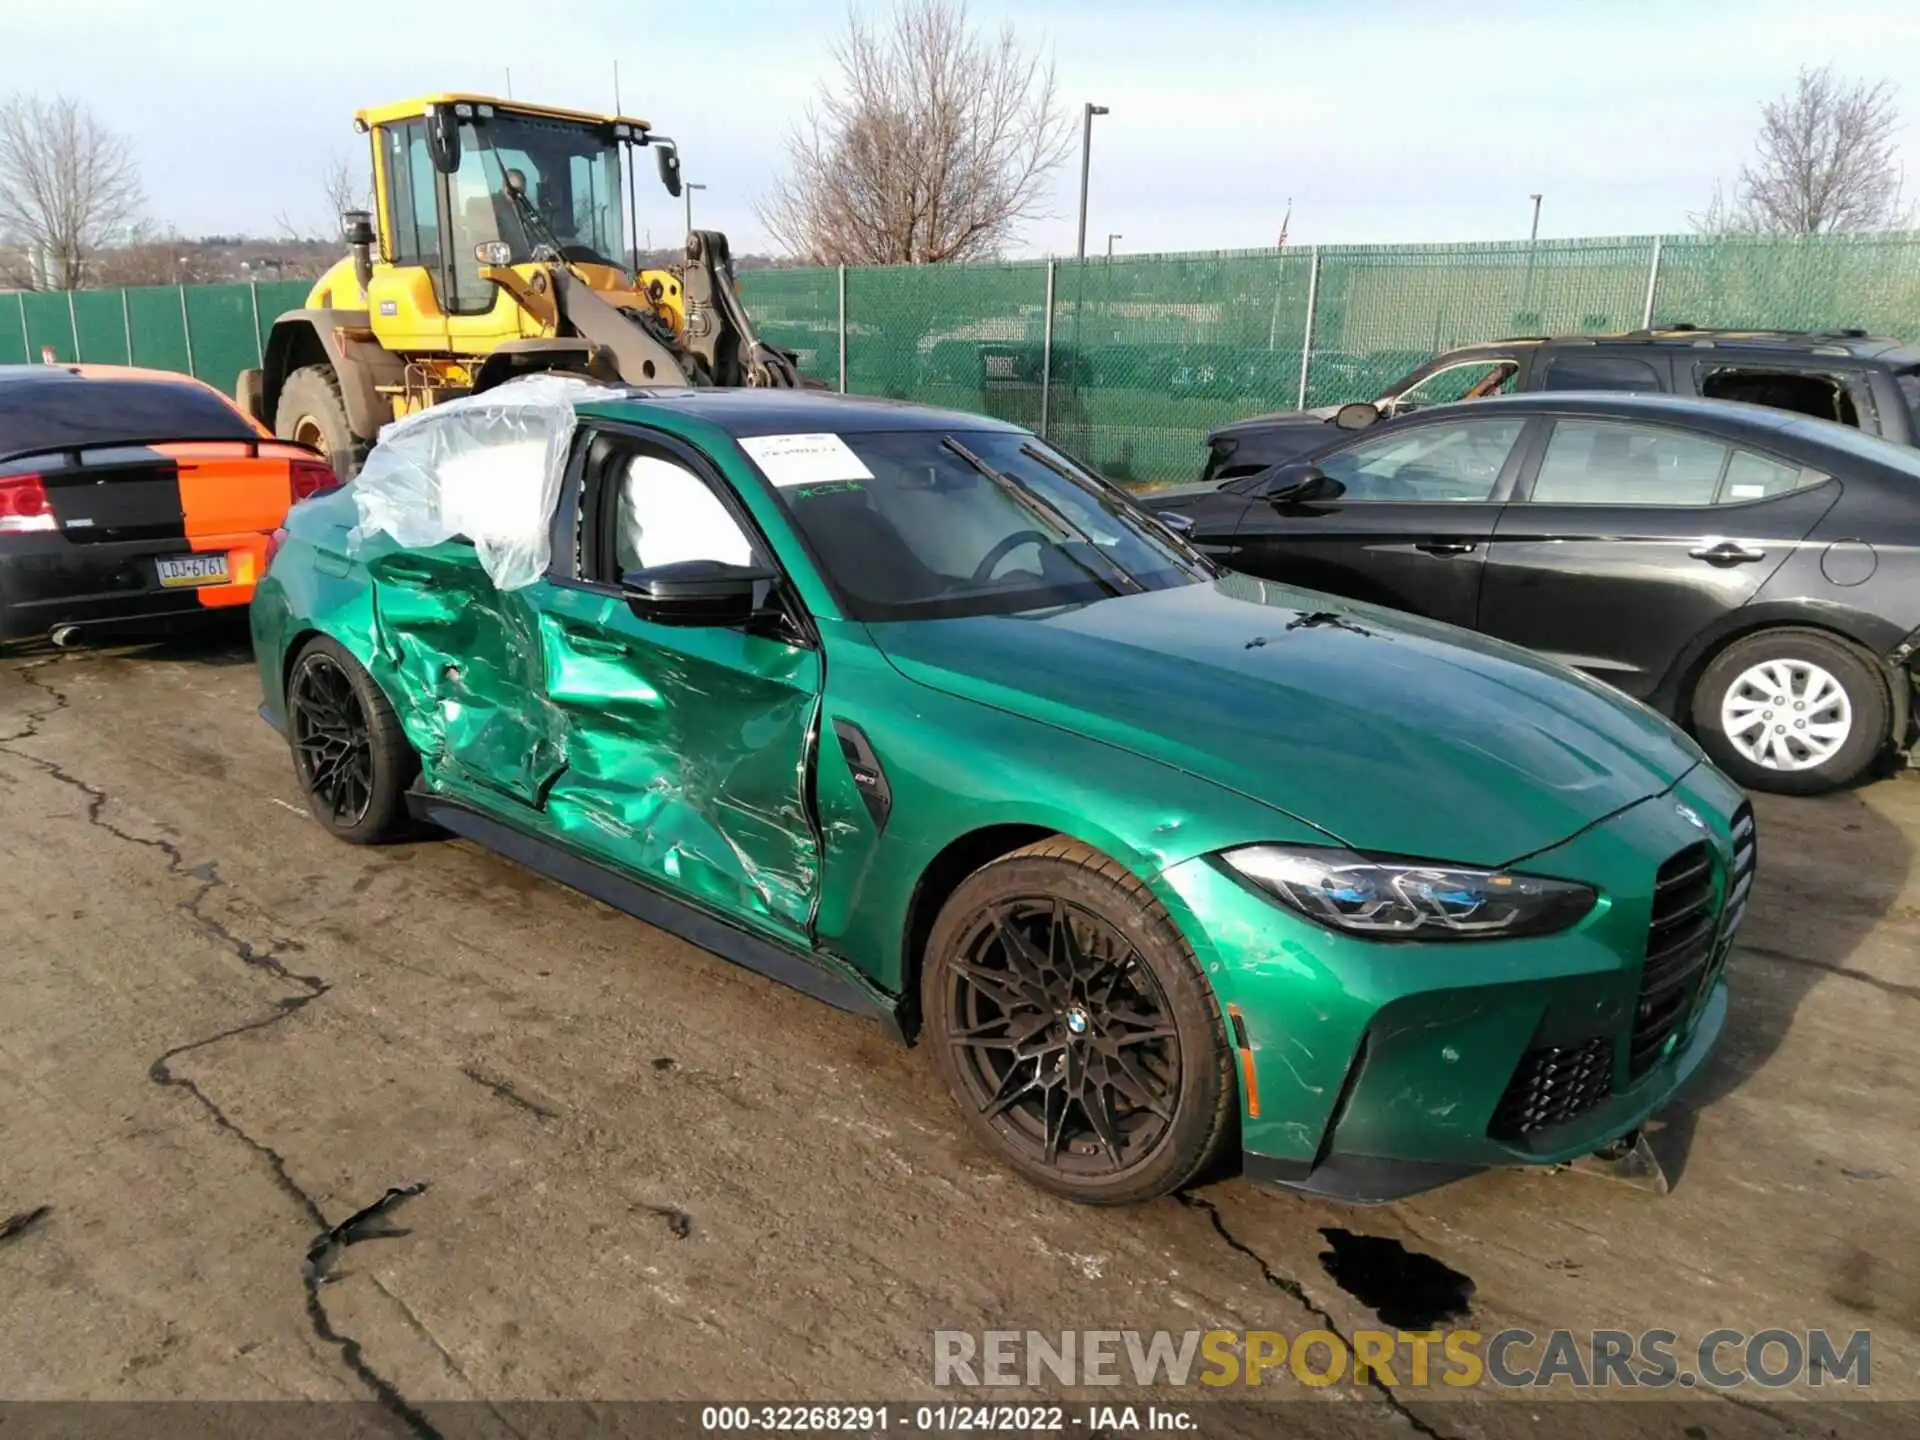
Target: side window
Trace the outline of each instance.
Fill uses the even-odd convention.
[[[1412,410],[1510,392],[1519,367],[1517,362],[1510,359],[1468,361],[1441,369],[1408,388],[1384,407],[1388,414],[1397,414]]]
[[[1548,361],[1543,388],[1552,391],[1589,390],[1658,393],[1664,388],[1653,365],[1639,359],[1568,351],[1554,354]]]
[[[1423,425],[1379,438],[1323,458],[1318,464],[1321,471],[1344,486],[1343,500],[1402,502],[1487,501],[1525,424],[1522,418],[1487,418]]]
[[[1803,414],[1859,428],[1861,421],[1859,408],[1852,393],[1852,377],[1832,373],[1732,366],[1701,366],[1698,377],[1700,394],[1707,398],[1756,404]]]
[[[1920,367],[1900,372],[1895,376],[1896,384],[1909,412],[1911,429],[1916,439],[1920,439]]]
[[[437,267],[441,259],[436,202],[436,175],[428,152],[424,122],[415,121],[384,128],[384,160],[388,183],[390,258],[395,265]]]
[[[705,481],[680,462],[644,453],[614,466],[613,551],[616,572],[612,579],[630,572],[690,561],[711,561],[744,566],[754,561],[753,544],[747,533]]]
[[[1805,469],[1750,451],[1735,449],[1729,463],[1718,499],[1720,503],[1734,503],[1777,496],[1796,489],[1823,483],[1827,477],[1815,471]]]
[[[1636,505],[1706,506],[1713,503],[1730,454],[1728,446],[1676,430],[1611,422],[1562,419],[1556,423],[1532,489],[1532,500],[1538,503]]]

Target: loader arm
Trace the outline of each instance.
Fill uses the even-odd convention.
[[[802,382],[790,355],[761,341],[739,296],[727,238],[717,231],[696,230],[688,236],[686,260],[681,277],[687,317],[683,346],[703,364],[712,384],[731,387],[800,388]]]

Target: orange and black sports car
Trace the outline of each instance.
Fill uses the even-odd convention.
[[[166,627],[245,607],[270,558],[274,536],[292,503],[336,483],[328,462],[307,447],[274,438],[213,388],[181,375],[118,366],[0,365],[0,643],[49,635],[59,642],[81,629],[104,626]]]

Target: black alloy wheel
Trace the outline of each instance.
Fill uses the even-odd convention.
[[[921,990],[926,1041],[971,1130],[1016,1170],[1045,1188],[1086,1203],[1123,1203],[1167,1193],[1194,1178],[1218,1152],[1232,1126],[1235,1085],[1220,1009],[1177,928],[1143,883],[1120,865],[1072,840],[1056,836],[992,862],[962,883],[943,909],[929,939]]]
[[[298,669],[290,695],[292,739],[300,781],[313,802],[336,827],[350,828],[365,819],[373,793],[372,747],[367,718],[346,672],[329,655],[317,654],[308,658]]]
[[[288,733],[298,781],[315,818],[332,834],[351,843],[371,843],[393,838],[406,828],[405,791],[418,771],[418,761],[388,700],[350,652],[331,639],[320,636],[307,644],[291,668],[287,690]]]
[[[1132,1169],[1165,1138],[1180,1089],[1181,1057],[1178,1033],[1158,982],[1114,926],[1057,898],[1032,897],[1003,902],[982,915],[950,969],[954,987],[946,1042],[959,1050],[960,1068],[973,1098],[987,1119],[1005,1116],[1032,1159],[1070,1174],[1116,1174]]]

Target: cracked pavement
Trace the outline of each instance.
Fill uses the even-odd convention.
[[[359,850],[331,840],[305,815],[283,743],[259,722],[251,657],[234,638],[0,661],[0,1139],[0,1397],[378,1400],[400,1433],[435,1434],[428,1407],[447,1400],[931,1400],[934,1329],[1368,1329],[1380,1322],[1323,1268],[1324,1227],[1393,1239],[1472,1278],[1472,1328],[1872,1329],[1875,1394],[1920,1400],[1920,868],[1920,782],[1904,777],[1815,802],[1761,798],[1762,870],[1722,1049],[1652,1141],[1678,1180],[1665,1199],[1583,1174],[1495,1174],[1393,1206],[1358,1211],[1221,1180],[1150,1207],[1079,1209],[1025,1187],[970,1144],[924,1059],[845,1017],[460,842]],[[1541,1398],[1384,1383],[1316,1391],[1274,1375],[1262,1395],[1315,1401],[1286,1418],[1314,1434],[1536,1435]],[[1708,1434],[1900,1434],[1909,1416],[1861,1404],[1817,1416],[1754,1390],[1689,1406]],[[1631,1412],[1570,1399],[1556,1433],[1644,1434]]]

